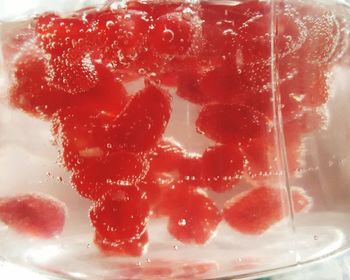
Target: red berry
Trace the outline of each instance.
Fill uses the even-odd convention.
[[[77,107],[72,107],[58,112],[53,122],[53,128],[56,138],[56,142],[60,145],[63,158],[63,162],[68,170],[73,170],[78,169],[82,166],[85,166],[89,163],[102,158],[110,151],[114,148],[111,136],[111,128],[115,115],[102,111],[86,111]]]
[[[161,180],[162,179],[152,174],[148,174],[145,179],[144,178],[141,182],[137,183],[137,185],[142,192],[144,192],[147,197],[147,201],[151,211],[152,216],[153,215],[158,215],[158,213],[154,213],[154,208],[156,208],[160,202],[162,194],[163,188]]]
[[[94,242],[97,247],[106,255],[121,256],[126,256],[137,257],[142,255],[145,251],[147,247],[148,241],[148,233],[145,231],[140,237],[126,240],[122,241],[111,241],[101,235],[96,231],[95,236]]]
[[[97,85],[88,91],[81,95],[74,97],[73,103],[75,106],[83,108],[87,111],[92,111],[99,110],[107,112],[112,115],[117,116],[124,108],[127,103],[128,99],[128,94],[122,83],[118,81],[114,75],[103,65],[97,64],[96,69],[99,79]]]
[[[305,42],[297,53],[301,60],[314,64],[326,64],[330,61],[338,43],[339,37],[339,25],[334,14],[327,6],[319,5],[295,5],[296,10],[300,13],[301,20],[307,29],[307,36]]]
[[[208,72],[199,83],[199,88],[200,92],[196,95],[203,95],[202,99],[205,101],[209,101],[231,103],[242,103],[243,99],[242,96],[244,93],[242,89],[242,86],[244,82],[242,77],[236,69],[230,65],[226,64],[221,67],[216,68],[213,70]]]
[[[191,153],[189,154],[185,154],[180,163],[178,167],[179,177],[179,179],[183,180],[187,182],[196,186],[201,186],[203,182],[202,181],[202,156],[197,154]]]
[[[217,226],[221,220],[221,214],[213,202],[209,198],[202,194],[193,192],[187,196],[182,198],[181,203],[179,203],[169,217],[168,229],[170,234],[175,238],[183,243],[204,244],[213,236]]]
[[[211,104],[206,106],[202,109],[196,122],[196,125],[198,132],[217,142],[228,144],[247,141],[252,138],[257,138],[265,134],[269,131],[269,125],[268,120],[264,115],[253,109],[247,106],[232,104]]]
[[[87,27],[85,22],[78,18],[62,18],[55,14],[48,13],[40,16],[35,20],[35,29],[39,45],[49,53],[55,56],[58,56],[65,52],[69,49],[74,48],[78,46],[86,47],[86,40],[85,36]]]
[[[170,13],[162,16],[155,20],[154,25],[154,29],[151,31],[148,43],[151,49],[157,53],[167,55],[182,55],[186,53],[191,46],[193,40],[194,28],[193,24],[182,16],[182,13]]]
[[[155,210],[157,215],[161,216],[165,215],[166,216],[170,215],[180,207],[186,197],[191,195],[194,192],[196,192],[196,187],[190,182],[184,181],[182,182],[172,183],[163,186],[162,191],[161,197],[160,201]]]
[[[148,14],[144,12],[133,10],[124,11],[120,9],[115,11],[109,9],[90,13],[86,17],[90,24],[88,29],[87,36],[89,43],[95,48],[94,52],[94,56],[100,57],[106,61],[111,60],[116,68],[125,68],[134,60],[143,49],[149,32],[150,20]]]
[[[14,66],[14,83],[9,94],[9,101],[12,106],[20,109],[30,114],[38,117],[42,116],[43,117],[49,118],[66,103],[66,94],[47,85],[47,79],[46,81],[48,66],[48,60],[41,51],[35,49],[32,51],[26,51],[18,58]]]
[[[278,176],[281,172],[282,167],[278,166],[281,161],[278,160],[280,159],[277,146],[275,144],[275,139],[273,134],[269,134],[265,137],[261,137],[250,142],[246,145],[242,147],[243,154],[244,154],[247,160],[247,170],[250,177],[254,179],[263,180],[270,179],[275,176]]]
[[[51,59],[50,68],[48,72],[49,76],[49,84],[58,89],[66,92],[72,94],[82,93],[87,91],[92,88],[97,84],[98,80],[98,74],[96,70],[95,65],[91,58],[88,54],[84,55],[80,49],[76,48],[74,49],[70,49],[62,53],[60,56],[54,57]]]
[[[224,211],[224,218],[229,225],[234,229],[245,234],[261,234],[267,230],[273,225],[281,220],[289,214],[287,193],[285,189],[274,188],[262,186],[263,187],[258,187],[234,197],[226,203]],[[312,205],[311,197],[310,199],[302,189],[293,187],[291,193],[294,209],[297,213],[307,211]]]
[[[75,172],[72,177],[72,182],[76,190],[83,196],[92,200],[96,200],[109,191],[123,186],[127,187],[133,185],[143,178],[147,171],[148,167],[147,163],[139,156],[135,154],[127,152],[120,151],[104,157],[102,159],[93,161],[87,166],[83,166]]]
[[[224,218],[229,225],[234,229],[245,234],[261,234],[271,227],[274,224],[281,220],[288,212],[288,200],[285,193],[281,189],[268,187],[257,187],[245,193],[241,194],[227,202],[224,211]]]
[[[282,105],[286,106],[290,106],[290,101],[299,103],[301,106],[312,107],[316,107],[324,104],[328,101],[329,93],[329,81],[328,76],[327,69],[319,66],[314,66],[307,64],[299,65],[301,64],[295,60],[295,69],[297,72],[294,77],[282,83],[280,87]]]
[[[201,84],[201,75],[192,71],[184,71],[178,74],[177,81],[178,86],[176,94],[180,97],[184,98],[184,99],[196,104],[202,104],[206,103],[209,99],[208,98],[202,90],[200,86]]]
[[[119,241],[129,240],[139,236],[145,232],[146,220],[148,216],[148,211],[149,211],[145,195],[138,190],[135,186],[124,186],[112,190],[105,194],[96,202],[94,204],[90,210],[90,219],[94,227],[99,234],[108,240]]]
[[[159,142],[155,149],[152,150],[150,154],[151,162],[150,172],[157,174],[158,173],[171,172],[177,170],[184,156],[184,151],[180,144],[177,143],[171,139],[164,139]]]
[[[24,194],[16,196],[1,198],[0,201],[0,220],[11,228],[20,233],[39,238],[51,238],[61,233],[65,224],[66,212],[65,204],[49,196],[40,194]]]
[[[139,152],[148,150],[155,146],[165,129],[169,120],[171,111],[170,98],[168,94],[153,86],[148,86],[136,94],[130,101],[126,107],[114,121],[113,136],[113,145],[120,148],[135,152]]]
[[[202,174],[203,180],[205,185],[209,187],[213,190],[217,192],[223,192],[228,190],[238,183],[243,172],[243,155],[236,146],[225,145],[227,146],[214,146],[209,148],[203,153],[202,162]]]

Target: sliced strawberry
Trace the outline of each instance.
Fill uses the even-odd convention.
[[[49,196],[41,194],[24,194],[11,197],[0,198],[0,220],[14,230],[22,234],[28,235],[39,238],[51,238],[62,233],[65,222],[66,214],[65,204]]]
[[[269,130],[269,124],[268,120],[264,115],[253,109],[247,106],[235,104],[211,104],[206,106],[202,109],[196,122],[196,126],[199,133],[203,134],[209,138],[215,141],[226,144],[231,144],[241,142],[245,142],[252,138],[256,138],[266,134]]]
[[[135,186],[125,186],[114,189],[105,194],[96,202],[94,204],[90,210],[90,219],[97,232],[103,237],[109,240],[117,241],[131,240],[141,235],[145,232],[146,221],[149,211],[145,195],[138,190]]]
[[[168,231],[172,236],[183,243],[202,244],[206,243],[213,235],[217,226],[221,220],[221,214],[213,202],[209,198],[202,194],[193,192],[187,196],[182,198],[181,203],[176,206],[176,207],[169,216]]]
[[[114,120],[113,137],[113,145],[120,148],[135,152],[139,152],[148,150],[155,146],[163,133],[170,117],[171,108],[170,101],[170,96],[166,93],[155,87],[150,85],[136,94],[130,101],[122,113]]]
[[[209,148],[203,153],[202,162],[202,175],[204,184],[209,187],[213,190],[217,192],[223,192],[228,190],[240,181],[240,177],[243,172],[243,156],[239,149],[235,146],[226,145],[222,146],[214,146]]]

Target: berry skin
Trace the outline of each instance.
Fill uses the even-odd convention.
[[[87,53],[85,56],[79,48],[73,48],[64,52],[59,56],[52,58],[50,62],[49,77],[49,84],[58,89],[70,94],[79,94],[84,93],[95,86],[97,83],[99,78],[96,69],[95,65],[91,58]]]
[[[329,80],[327,70],[327,68],[308,64],[301,65],[292,59],[286,62],[294,66],[297,72],[294,77],[288,80],[281,84],[280,89],[282,102],[284,106],[291,106],[290,101],[298,101],[299,105],[310,108],[314,108],[320,106],[324,104],[328,101],[330,89],[329,88]]]
[[[153,51],[160,54],[165,55],[182,55],[186,53],[192,45],[194,29],[191,22],[184,19],[181,13],[170,13],[162,16],[155,20],[154,25],[154,29],[151,31],[148,44]]]
[[[147,162],[143,161],[141,157],[135,154],[127,152],[120,151],[104,157],[100,160],[94,160],[88,166],[84,166],[73,173],[72,182],[78,193],[87,198],[93,200],[97,200],[110,190],[122,187],[127,187],[133,185],[143,178],[148,168]]]
[[[211,104],[206,106],[200,111],[199,116],[196,122],[197,131],[200,133],[217,142],[225,144],[230,144],[240,142],[245,142],[253,138],[257,138],[265,134],[269,131],[269,126],[268,119],[261,113],[247,106],[235,104]]]
[[[201,77],[199,74],[192,71],[184,71],[180,73],[179,74],[177,80],[178,87],[176,93],[178,96],[195,104],[205,104],[209,99],[202,90],[200,86],[201,86]]]
[[[111,144],[111,138],[110,127],[114,119],[114,115],[109,114],[103,111],[85,111],[82,108],[80,112],[78,107],[71,107],[57,113],[53,121],[53,130],[56,137],[56,142],[60,145],[63,163],[68,170],[76,170],[104,157],[113,147]]]
[[[217,192],[223,192],[228,190],[240,181],[239,177],[243,172],[243,154],[234,146],[225,145],[227,146],[214,146],[207,149],[204,153],[202,157],[202,175],[204,184],[209,187],[213,190]]]
[[[142,255],[145,251],[147,247],[148,241],[148,234],[146,231],[138,238],[134,238],[129,240],[113,242],[102,236],[97,232],[95,234],[94,243],[104,254],[114,256],[126,256],[137,257]]]
[[[37,39],[40,47],[41,47],[49,53],[54,56],[58,56],[60,55],[69,49],[74,48],[86,45],[86,39],[85,35],[87,26],[85,22],[78,18],[62,18],[55,14],[48,13],[42,15],[35,19],[35,30],[37,35]]]
[[[114,242],[128,240],[138,236],[145,232],[146,221],[149,214],[149,211],[146,196],[134,186],[124,186],[112,190],[103,195],[97,202],[95,202],[90,210],[90,219],[93,226],[100,235],[109,240],[113,240]]]
[[[158,173],[170,172],[174,171],[178,169],[184,156],[185,156],[185,152],[181,146],[177,143],[171,139],[164,139],[158,143],[156,147],[152,150],[150,154],[151,162],[150,172],[157,174]]]
[[[86,17],[89,22],[89,27],[87,31],[87,35],[88,42],[92,47],[93,57],[101,58],[106,62],[111,61],[118,69],[127,67],[135,59],[145,46],[145,42],[148,35],[150,24],[150,19],[147,13],[145,12],[135,10],[121,11],[122,10],[113,11],[110,9],[103,10],[89,13]]]
[[[221,214],[213,202],[209,198],[202,194],[193,192],[187,196],[182,198],[181,203],[179,203],[169,216],[168,231],[173,237],[182,242],[188,244],[205,244],[213,235],[217,226],[221,220]]]
[[[0,198],[0,220],[11,228],[20,233],[38,238],[47,239],[58,235],[63,231],[66,215],[66,209],[63,203],[49,196],[40,194],[24,194],[11,197]]]
[[[65,93],[49,86],[46,81],[48,65],[48,60],[41,51],[37,49],[33,49],[33,51],[26,51],[16,60],[14,67],[14,82],[9,94],[9,101],[10,105],[36,117],[40,117],[49,118],[67,102]]]
[[[153,86],[148,86],[136,94],[129,102],[126,107],[114,121],[113,136],[113,145],[122,149],[134,152],[141,152],[146,151],[154,147],[164,132],[170,117],[171,110],[170,97],[168,94]]]
[[[273,225],[281,220],[288,215],[288,205],[287,192],[283,189],[261,186],[263,187],[258,187],[234,197],[226,203],[223,216],[227,223],[235,230],[242,233],[256,235],[264,233],[267,230]],[[299,188],[292,188],[291,193],[293,201],[294,209],[296,212],[307,211],[307,208],[311,208],[311,199]]]
[[[338,42],[340,33],[339,28],[339,24],[334,13],[326,6],[321,5],[317,6],[313,5],[299,5],[301,6],[294,5],[300,16],[301,20],[306,27],[307,31],[305,42],[297,52],[297,56],[308,63],[320,65],[324,65],[329,63],[336,49]]]
[[[128,1],[127,6],[128,4],[128,9],[142,11],[146,12],[155,20],[161,16],[170,13],[174,11],[182,5],[181,3],[172,3],[160,2],[155,4],[151,3],[144,3],[137,1]]]

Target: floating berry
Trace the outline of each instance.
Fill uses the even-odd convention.
[[[178,87],[177,90],[176,94],[180,97],[181,97],[195,104],[202,104],[206,103],[209,99],[202,90],[200,86],[202,82],[201,81],[201,75],[192,71],[184,71],[180,73],[179,74],[177,80]],[[216,90],[215,90],[217,92],[221,92]]]
[[[187,182],[196,186],[201,186],[202,184],[202,156],[194,153],[189,153],[191,154],[185,154],[180,163],[178,167],[179,177],[179,179],[183,180]]]
[[[140,152],[148,150],[155,146],[163,133],[170,117],[171,108],[170,101],[170,96],[166,93],[155,87],[150,85],[136,94],[130,101],[118,117],[114,120],[113,137],[113,145],[120,148],[136,152]]]
[[[309,63],[321,65],[329,63],[335,51],[338,44],[339,36],[339,23],[337,22],[335,14],[326,6],[320,5],[295,5],[296,10],[300,13],[301,20],[307,29],[307,36],[303,45],[297,52],[297,56]]]
[[[167,216],[171,215],[175,211],[177,211],[178,207],[182,204],[184,199],[189,196],[194,192],[196,192],[196,186],[190,182],[186,181],[180,182],[173,182],[167,185],[164,185],[162,190],[161,197],[160,201],[155,210],[157,215],[162,216]]]
[[[104,157],[99,160],[94,160],[87,166],[83,166],[75,172],[72,177],[72,182],[78,193],[87,198],[92,200],[96,200],[109,191],[118,188],[122,186],[127,187],[133,185],[143,178],[147,171],[148,167],[147,163],[140,156],[128,152],[120,151]]]
[[[55,14],[51,13],[47,13],[40,16],[35,19],[34,23],[38,41],[40,46],[44,49],[49,53],[55,56],[59,56],[63,53],[72,48],[81,47],[86,46],[86,29],[87,27],[85,22],[79,18],[62,18]]]
[[[155,20],[154,24],[154,28],[150,34],[148,43],[151,49],[152,50],[157,53],[167,55],[182,55],[186,53],[191,46],[193,40],[194,32],[194,28],[192,23],[184,18],[181,13],[171,13],[162,16]]]
[[[286,106],[290,106],[290,102],[298,102],[301,106],[312,107],[317,107],[324,104],[328,101],[329,93],[329,81],[328,77],[327,68],[317,66],[313,66],[309,64],[302,64],[298,63],[298,64],[295,68],[297,72],[294,77],[282,83],[280,87],[282,105]]]
[[[151,162],[150,172],[155,173],[171,172],[178,169],[185,154],[185,153],[181,145],[177,143],[171,139],[164,139],[158,143],[156,147],[152,150],[150,154]]]
[[[56,141],[60,146],[64,165],[69,170],[73,170],[80,169],[81,166],[85,166],[94,161],[102,158],[115,147],[112,144],[111,132],[110,128],[114,120],[115,116],[104,111],[86,111],[77,107],[70,107],[57,113],[53,121],[53,129],[56,137]]]
[[[142,255],[145,251],[147,247],[148,241],[148,233],[145,231],[139,238],[135,238],[122,241],[117,240],[116,242],[111,241],[106,238],[102,237],[97,231],[95,234],[94,244],[106,255],[121,256],[126,256],[137,257]]]
[[[239,182],[240,176],[243,172],[243,156],[239,149],[235,146],[226,145],[222,146],[214,146],[209,148],[203,153],[202,160],[202,175],[204,184],[209,187],[213,190],[217,192],[223,192],[229,189]]]
[[[261,234],[267,230],[273,225],[281,220],[289,214],[287,192],[283,189],[262,186],[241,194],[227,202],[224,211],[224,218],[229,225],[234,229],[242,233],[249,234]],[[294,206],[296,212],[304,211],[311,207],[311,202],[305,192],[298,188],[293,188],[291,192]]]
[[[94,46],[94,56],[99,57],[107,61],[111,60],[116,68],[127,68],[131,61],[135,60],[140,52],[145,46],[145,42],[148,35],[150,23],[150,19],[147,13],[145,12],[133,10],[123,11],[122,9],[113,11],[114,10],[109,9],[96,12],[92,12],[87,15],[87,18],[90,24],[87,34],[87,37],[90,45]]]
[[[269,126],[268,119],[261,113],[245,105],[231,104],[211,104],[206,106],[202,109],[196,122],[197,131],[202,134],[215,141],[220,143],[229,144],[248,141],[250,139],[259,137],[265,134],[269,131]]]
[[[14,67],[14,83],[10,90],[9,97],[9,101],[10,105],[34,116],[49,118],[66,103],[66,94],[63,92],[49,86],[46,81],[48,65],[48,60],[40,50],[35,49],[32,51],[26,51],[16,60]]]
[[[249,191],[234,198],[227,202],[224,211],[224,218],[229,225],[234,229],[245,234],[261,234],[271,227],[274,224],[281,220],[288,212],[288,199],[285,197],[286,193],[282,192],[281,189],[268,187],[258,187]]]
[[[160,202],[164,186],[163,188],[162,184],[161,179],[153,174],[148,173],[146,177],[144,179],[137,183],[137,185],[142,192],[144,192],[147,197],[147,201],[151,211],[152,216],[159,214],[154,212],[154,208],[157,207]]]
[[[65,224],[66,212],[65,204],[49,196],[40,194],[24,194],[11,197],[0,198],[0,220],[14,230],[22,234],[28,235],[39,238],[51,238],[61,233]]]
[[[242,83],[244,83],[241,76],[235,68],[229,65],[224,65],[221,67],[216,68],[213,70],[208,72],[203,78],[200,82],[199,90],[200,90],[199,94],[203,95],[202,99],[205,101],[209,101],[231,103],[241,103],[243,98],[242,97]]]
[[[91,58],[88,54],[84,55],[80,49],[77,48],[73,49],[73,48],[64,52],[59,56],[52,58],[50,62],[50,68],[48,72],[49,76],[49,84],[58,89],[66,92],[72,94],[83,93],[94,87],[98,82],[99,77],[95,67],[95,65]]]
[[[105,194],[96,202],[94,204],[90,210],[90,219],[94,227],[99,234],[108,240],[119,241],[129,240],[141,235],[145,232],[146,220],[148,216],[149,212],[146,196],[142,193],[134,186],[124,186],[112,190]]]
[[[168,231],[172,236],[183,243],[202,244],[206,243],[213,235],[217,226],[221,220],[221,214],[215,205],[214,202],[204,195],[199,193],[193,192],[182,198],[181,203],[180,202],[169,216]]]

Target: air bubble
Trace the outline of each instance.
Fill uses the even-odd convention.
[[[169,43],[173,41],[174,40],[174,36],[175,36],[173,31],[169,29],[165,29],[163,32],[162,36],[162,40],[166,42],[170,42]]]
[[[187,223],[185,219],[181,219],[178,221],[178,225],[181,226],[185,226]]]

